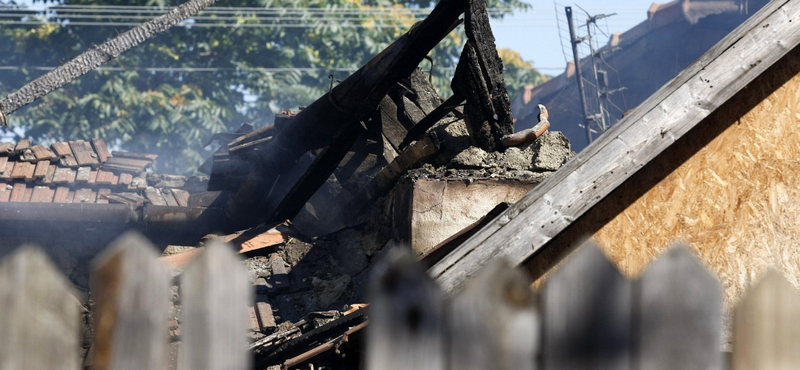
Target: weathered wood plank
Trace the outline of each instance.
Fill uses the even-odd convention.
[[[541,295],[542,303],[543,346],[542,351],[543,367],[548,370],[621,369],[631,369],[632,300],[633,292],[632,285],[611,263],[595,244],[590,242],[584,245],[575,253],[548,279]]]
[[[684,369],[689,370],[722,370],[723,366],[721,353],[722,291],[718,279],[710,274],[694,257],[684,245],[676,245],[654,262],[643,274],[635,284],[636,298],[634,309],[637,320],[635,337],[637,352],[634,356],[634,368],[658,370]]]
[[[167,304],[170,292],[169,283],[170,277],[165,267],[157,261],[158,254],[153,246],[146,238],[135,232],[128,232],[112,242],[108,249],[94,260],[91,284],[94,301],[94,317],[96,324],[93,351],[94,356],[92,370],[123,370],[156,369],[163,368],[167,361]]]
[[[32,151],[37,161],[50,161],[57,158],[56,154],[48,148],[42,145],[38,144],[31,147],[31,151]]]
[[[800,2],[775,0],[765,6],[670,82],[636,108],[627,116],[529,193],[502,215],[430,269],[429,273],[440,283],[446,294],[450,294],[487,261],[503,255],[516,264],[532,256],[550,240],[675,141],[800,42],[800,33],[794,31],[800,12]]]
[[[81,307],[73,292],[73,288],[57,269],[39,249],[29,246],[22,246],[0,263],[0,322],[0,337],[3,343],[0,347],[0,369],[49,370],[78,370],[80,365],[79,352],[80,314]]]
[[[26,184],[17,182],[19,183],[14,183],[13,186],[10,196],[9,202],[22,202],[24,197],[24,195],[26,188]]]
[[[504,260],[496,260],[486,266],[452,301],[446,316],[449,323],[447,333],[449,351],[448,360],[450,369],[472,370],[485,369],[534,370],[539,346],[539,326],[535,295],[530,288],[531,279]]]
[[[30,139],[25,139],[18,141],[14,149],[14,153],[18,154],[22,153],[24,150],[29,149],[32,142]]]
[[[97,153],[100,163],[104,163],[111,155],[108,150],[107,146],[103,138],[96,138],[91,140],[91,143],[94,150]]]
[[[70,156],[72,155],[72,151],[68,143],[64,142],[56,142],[51,145],[51,148],[59,157]]]
[[[187,267],[182,276],[182,298],[184,319],[182,328],[183,338],[183,365],[184,369],[201,370],[227,369],[234,370],[245,370],[250,368],[250,358],[246,336],[248,325],[248,306],[252,301],[252,286],[240,261],[230,245],[213,242],[207,246],[205,251]]]
[[[367,329],[366,353],[365,368],[369,370],[396,369],[440,370],[446,367],[443,306],[440,290],[417,263],[409,250],[405,248],[395,247],[386,254],[385,259],[373,267],[373,282],[369,292],[371,304],[369,308],[370,323]]]
[[[262,290],[258,290],[255,297],[255,306],[259,324],[262,330],[271,330],[277,327],[277,325],[272,310],[268,295]],[[267,281],[263,278],[258,278],[255,283],[255,285],[261,287],[262,289],[267,287]]]
[[[755,286],[750,289],[734,310],[733,347],[732,370],[752,369],[771,370],[796,369],[800,363],[800,319],[800,297],[797,291],[775,270],[768,272]]]

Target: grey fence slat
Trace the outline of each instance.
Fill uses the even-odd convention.
[[[407,249],[395,247],[385,255],[385,259],[374,267],[372,284],[370,288],[369,324],[367,328],[366,361],[366,369],[371,370],[400,369],[430,370],[443,370],[445,366],[445,354],[443,333],[442,298],[439,288],[427,275]]]
[[[580,370],[584,369],[603,370],[622,370],[630,368],[632,284],[619,272],[593,243],[589,242],[583,246],[560,267],[553,274],[546,283],[541,296],[542,304],[543,347],[542,352],[543,366],[544,370]]]
[[[650,266],[634,285],[635,292],[634,313],[636,321],[634,368],[653,370],[670,370],[674,369],[691,370],[721,370],[723,366],[720,348],[722,317],[722,293],[719,281],[704,268],[684,245],[675,245]]]
[[[229,245],[214,241],[209,244],[204,252],[185,269],[182,278],[182,309],[183,315],[182,338],[183,368],[193,370],[241,370],[250,369],[247,339],[249,316],[247,307],[253,302],[252,286],[238,256]]]
[[[167,367],[167,304],[170,292],[169,283],[170,276],[165,266],[157,260],[158,256],[154,246],[144,237],[136,232],[128,232],[113,242],[94,262],[91,284],[94,300],[95,330],[93,370],[122,370],[163,369]]]
[[[448,368],[455,370],[482,370],[486,369],[509,370],[531,370],[535,368],[535,361],[539,343],[539,326],[535,295],[530,287],[531,279],[504,259],[491,260],[472,281],[468,282],[464,290],[455,296],[447,311]]]
[[[0,265],[0,370],[77,370],[80,365],[79,352],[79,342],[80,304],[73,294],[73,288],[41,250],[30,246],[23,246],[4,259]]]
[[[732,370],[756,369],[762,370],[795,369],[800,368],[800,295],[777,271],[770,271],[753,287],[749,290],[737,306],[734,313]]]

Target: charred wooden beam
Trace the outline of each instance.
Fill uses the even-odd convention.
[[[503,136],[513,133],[513,124],[508,94],[502,73],[503,67],[495,46],[495,40],[491,30],[485,0],[471,0],[466,15],[465,27],[468,38],[457,67],[451,86],[454,92],[466,98],[465,115],[468,129],[478,145],[487,150],[492,151],[503,147],[500,141]]]
[[[284,194],[273,194],[272,199],[262,199],[272,188],[276,178],[288,172],[302,155],[309,151],[327,146],[336,132],[356,122],[363,121],[370,117],[387,92],[402,78],[409,76],[431,49],[443,39],[454,27],[467,5],[467,0],[442,0],[426,19],[414,25],[411,29],[355,73],[296,115],[290,124],[275,130],[272,139],[265,143],[259,151],[257,177],[241,191],[234,195],[227,211],[228,215],[250,223],[269,221],[270,211],[270,202],[284,198]]]

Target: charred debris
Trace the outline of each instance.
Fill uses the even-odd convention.
[[[11,146],[0,153],[0,205],[9,215],[16,199],[56,208],[35,213],[30,220],[13,220],[23,225],[51,217],[57,208],[80,205],[81,213],[120,212],[119,229],[135,227],[166,248],[162,258],[172,269],[175,280],[171,307],[173,359],[180,350],[181,301],[177,283],[183,266],[202,251],[204,240],[221,239],[240,250],[254,285],[256,300],[251,308],[251,344],[257,368],[357,368],[361,329],[368,323],[363,296],[371,264],[378,259],[388,243],[411,244],[423,264],[432,264],[505,209],[513,197],[495,198],[479,196],[458,215],[439,210],[434,221],[417,217],[449,200],[446,196],[428,197],[423,182],[445,192],[447,184],[460,184],[454,197],[464,197],[471,184],[489,184],[530,190],[574,155],[564,134],[547,130],[550,125],[544,106],[537,127],[514,135],[510,104],[484,1],[442,0],[429,16],[329,92],[297,113],[285,111],[276,116],[274,124],[257,130],[245,123],[235,132],[212,136],[221,146],[200,168],[208,177],[157,176],[144,170],[154,158],[143,154],[108,153],[102,141],[60,143],[49,148]],[[426,73],[417,68],[434,46],[463,21],[468,38],[451,84],[453,95],[445,101],[434,88]],[[54,259],[80,287],[86,278],[79,252],[66,247]],[[438,222],[456,230],[417,249],[416,229],[436,228]],[[108,217],[96,220],[99,228],[115,219]],[[91,309],[86,311],[86,323],[91,322]],[[82,157],[87,163],[68,162]],[[465,211],[484,208],[475,215]]]

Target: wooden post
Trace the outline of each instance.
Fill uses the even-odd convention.
[[[752,369],[767,370],[797,369],[800,361],[800,297],[795,289],[775,270],[768,272],[746,295],[736,307],[734,315],[732,370]]]
[[[719,281],[704,268],[684,245],[676,245],[654,262],[643,274],[635,285],[635,295],[634,310],[637,320],[635,336],[636,350],[634,357],[634,368],[657,370],[679,369],[690,370],[722,370],[721,344],[720,346],[722,316],[722,293]]]
[[[182,363],[184,369],[199,370],[241,370],[250,369],[250,358],[246,336],[248,329],[249,316],[247,306],[253,302],[252,287],[243,266],[231,246],[214,241],[207,246],[205,252],[190,264],[184,272],[182,278],[182,299],[184,320],[182,330],[182,352],[184,356]]]
[[[78,370],[80,363],[79,331],[80,313],[80,304],[73,294],[73,288],[39,249],[29,246],[22,246],[0,264],[0,343],[0,370]]]
[[[542,294],[543,334],[542,356],[544,370],[580,370],[584,369],[619,370],[630,370],[632,324],[631,319],[632,295],[632,285],[611,263],[593,242],[588,242],[560,267],[553,274],[546,283]]]
[[[93,370],[115,370],[162,369],[167,367],[167,303],[169,299],[169,274],[165,266],[157,260],[158,256],[154,246],[144,237],[136,232],[132,231],[125,234],[113,242],[106,251],[95,259],[91,283],[94,300],[95,328]]]
[[[531,370],[535,368],[535,361],[539,346],[539,327],[535,296],[530,287],[530,279],[505,260],[495,260],[484,268],[466,287],[464,291],[453,299],[447,314],[448,328],[448,368],[455,370],[487,369],[510,370]]]
[[[445,366],[441,291],[417,263],[407,247],[394,247],[380,264],[374,266],[373,284],[370,289],[370,303],[369,312],[370,324],[367,328],[366,369],[371,370],[398,369],[433,370],[443,370]]]

